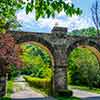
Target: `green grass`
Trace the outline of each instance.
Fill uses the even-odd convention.
[[[69,85],[69,88],[73,89],[77,89],[86,91],[95,93],[100,94],[100,89],[98,88],[94,88],[90,89],[90,88],[85,86],[81,86]]]
[[[0,99],[1,100],[11,100],[11,98],[6,96],[1,98]]]
[[[6,96],[5,96],[1,98],[0,99],[1,100],[11,100],[11,95],[13,92],[13,81],[11,80],[12,81],[8,81],[7,84],[7,92]]]
[[[7,86],[7,96],[11,96],[11,95],[13,92],[13,81],[8,81]]]
[[[54,97],[58,100],[80,100],[80,98],[74,97],[68,97],[70,98],[64,97]]]

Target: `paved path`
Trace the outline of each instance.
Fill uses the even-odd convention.
[[[14,83],[14,93],[12,95],[12,99],[15,100],[55,100],[55,99],[51,97],[47,97],[39,93],[32,90],[28,85],[23,78],[24,77],[20,77],[16,79]],[[82,99],[80,100],[100,100],[100,94],[97,94],[85,91],[74,89],[72,89],[75,97],[78,97]]]
[[[81,100],[100,100],[100,94],[93,93],[81,90],[73,89],[74,96],[77,97],[81,98]]]
[[[14,83],[14,93],[12,95],[12,100],[55,100],[55,99],[51,97],[47,97],[43,95],[32,90],[21,76],[20,78],[16,79]]]

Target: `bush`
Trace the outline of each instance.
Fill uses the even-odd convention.
[[[22,50],[22,51],[19,55],[19,57],[23,63],[22,65],[24,66],[17,66],[13,64],[10,64],[9,67],[9,71],[8,78],[9,80],[14,79],[14,78],[19,76],[20,75],[31,75],[32,77],[47,78],[51,78],[53,74],[52,68],[51,64],[52,66],[51,58],[47,51],[43,48],[42,49],[40,45],[40,47],[37,45],[33,43],[32,44],[30,43],[24,43],[20,45],[20,46]]]
[[[19,74],[20,76],[20,71],[21,70],[17,69],[16,65],[12,64],[10,64],[9,67],[8,80],[12,80],[17,77],[18,77]]]
[[[58,93],[59,96],[70,97],[74,94],[73,93],[71,90],[59,90]]]
[[[69,83],[73,85],[80,85],[89,86],[91,88],[95,87],[98,88],[96,87],[100,88],[100,84],[99,86],[100,80],[100,67],[97,59],[95,55],[87,48],[75,48],[77,49],[73,50],[74,51],[70,54],[68,64],[68,71],[69,77],[68,77],[70,82]]]
[[[11,80],[7,82],[7,96],[11,96],[11,95],[13,92],[13,81]]]
[[[11,99],[11,95],[13,92],[13,81],[11,80],[7,82],[7,91],[6,96],[0,97],[0,100],[13,100]]]
[[[24,78],[29,84],[31,86],[38,88],[46,88],[44,89],[49,88],[50,88],[50,79],[46,78],[39,78],[28,76],[24,76]]]
[[[51,78],[53,74],[52,70],[52,66],[50,65],[52,65],[51,58],[47,50],[46,50],[40,46],[36,44],[32,43],[24,43],[20,45],[22,50],[22,51],[20,55],[20,57],[23,63],[23,67],[20,72],[22,73],[20,74],[27,75],[31,75],[32,77],[47,78]]]

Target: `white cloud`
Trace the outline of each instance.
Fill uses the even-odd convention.
[[[72,0],[65,0],[66,3],[72,3]],[[30,2],[31,2],[31,0],[23,0],[23,2],[27,2],[25,3]]]
[[[53,18],[55,19],[51,18],[47,18],[45,19],[41,19],[37,22],[39,22],[40,27],[48,27],[52,28],[53,27],[57,24],[59,25],[57,26],[64,26],[62,27],[66,26],[66,22],[65,22],[61,19]]]
[[[29,21],[33,21],[35,19],[35,15],[34,10],[32,13],[26,14],[25,9],[18,11],[16,15],[17,15],[17,19],[18,21],[22,21],[26,22]]]
[[[54,18],[56,19],[51,18],[47,19],[41,19],[39,20],[39,24],[41,28],[45,27],[49,27],[51,29],[55,26],[56,22],[58,25],[57,26],[67,27],[69,31],[76,29],[88,28],[89,27],[93,26],[93,23],[92,23],[90,18],[79,16],[73,15],[75,16],[70,17],[66,17],[66,19],[60,19]]]
[[[71,4],[72,2],[72,0],[65,0],[65,2]]]
[[[67,23],[69,31],[76,29],[88,28],[89,27],[93,26],[93,24],[90,18],[85,17],[81,16],[71,16],[73,17],[69,17]]]
[[[26,3],[31,2],[31,0],[24,0],[22,1]]]
[[[65,12],[62,12],[55,17],[57,18],[48,18],[42,19],[42,18],[37,21],[35,19],[35,14],[34,12],[30,13],[27,15],[26,16],[25,10],[20,10],[22,11],[17,12],[17,19],[21,24],[22,22],[23,29],[26,31],[27,28],[27,31],[32,31],[33,26],[35,30],[36,29],[35,31],[38,31],[42,29],[49,29],[49,31],[53,28],[56,23],[58,23],[58,26],[67,27],[68,27],[69,32],[70,31],[76,29],[89,28],[87,27],[93,26],[93,24],[90,18],[89,18],[82,16],[77,16],[75,15],[71,17],[67,17],[64,13]],[[44,32],[46,31],[48,30],[44,30]]]

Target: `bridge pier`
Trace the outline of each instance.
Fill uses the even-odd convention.
[[[2,58],[0,56],[0,97],[4,96],[6,94],[6,90],[7,76],[7,69],[8,71],[7,67],[8,63]]]
[[[2,75],[4,76],[0,76],[0,97],[4,96],[6,93],[6,75]]]
[[[53,90],[54,94],[54,95],[58,95],[56,94],[60,91],[58,90],[67,90],[67,74],[66,70],[67,70],[66,66],[56,66],[54,72],[54,77],[53,81],[55,81],[53,83],[54,87],[53,85],[54,92]]]

